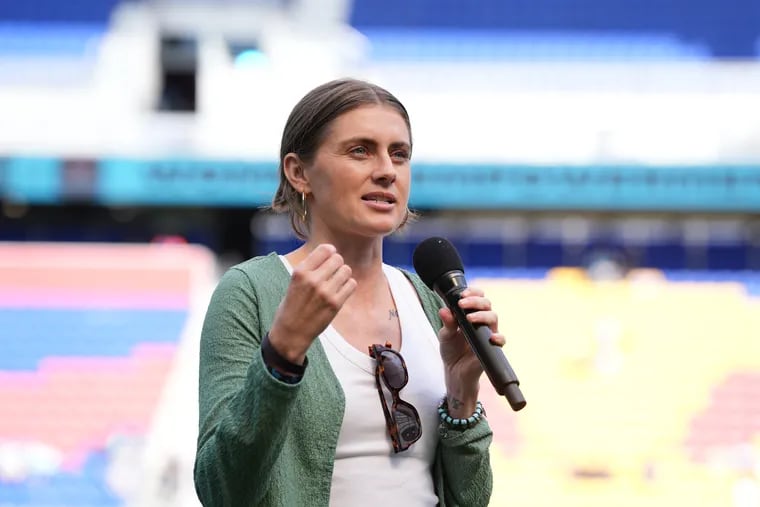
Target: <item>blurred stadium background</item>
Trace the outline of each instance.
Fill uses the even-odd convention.
[[[759,506],[760,497],[760,4],[755,0],[574,0],[437,0],[210,0],[200,1],[38,0],[0,4],[0,506],[196,506],[191,473],[195,448],[198,333],[210,292],[225,267],[253,255],[295,246],[286,221],[263,211],[276,187],[279,136],[290,108],[310,87],[345,74],[375,81],[397,94],[410,110],[415,142],[412,203],[424,219],[386,241],[387,262],[409,267],[413,246],[430,235],[448,236],[461,251],[471,283],[483,286],[494,302],[508,340],[508,352],[530,404],[516,414],[484,384],[483,394],[494,431],[495,506]]]

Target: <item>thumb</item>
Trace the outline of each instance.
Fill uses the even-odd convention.
[[[456,332],[458,325],[456,319],[451,311],[447,308],[441,308],[439,311],[439,315],[442,321],[444,326],[447,330],[452,332]]]

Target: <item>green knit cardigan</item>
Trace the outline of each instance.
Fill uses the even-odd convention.
[[[221,279],[210,301],[202,331],[200,351],[199,406],[199,432],[194,473],[196,491],[204,506],[270,506],[275,507],[328,506],[335,453],[345,407],[344,394],[319,341],[315,340],[307,354],[309,362],[303,380],[292,386],[275,379],[266,369],[259,349],[261,340],[271,326],[275,312],[287,289],[291,276],[275,253],[254,258],[229,269]],[[440,506],[486,506],[492,492],[492,476],[488,450],[493,436],[486,420],[465,431],[448,430],[441,425],[434,466],[431,470]],[[416,289],[429,320],[438,329],[442,325],[437,313],[442,301],[414,274],[404,271]],[[382,477],[378,477],[376,487],[382,487]]]

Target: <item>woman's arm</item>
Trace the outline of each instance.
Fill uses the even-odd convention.
[[[489,451],[493,432],[484,418],[477,425],[465,430],[452,430],[442,424],[439,429],[439,441],[434,472],[438,494],[443,506],[487,506],[490,500],[493,482]],[[447,396],[450,415],[459,418],[468,418],[474,410],[479,388],[479,379],[482,371],[463,337],[458,331],[452,315],[441,299],[422,282],[417,275],[404,271],[416,290],[426,314],[434,329],[439,330],[439,339],[443,339],[441,352],[446,374]],[[490,304],[482,301],[482,292],[476,289],[469,294],[476,297],[464,304],[475,310],[490,310]],[[476,318],[481,323],[491,325],[493,329],[498,328],[495,314],[485,315],[481,313]],[[496,342],[503,345],[503,336],[497,333]]]
[[[488,449],[492,439],[492,432],[484,419],[474,426],[464,430],[448,428],[446,423],[442,423],[440,445],[446,500],[446,504],[471,506],[488,505],[492,489],[492,474]],[[443,324],[438,333],[441,355],[444,366],[448,415],[458,419],[467,419],[475,412],[483,368],[466,339],[454,316],[449,308],[441,308],[438,312]],[[464,290],[458,303],[467,314],[466,319],[474,324],[488,326],[492,332],[491,340],[494,346],[503,346],[505,337],[498,330],[498,317],[491,307],[491,303],[480,289],[469,287]]]
[[[292,419],[291,415],[301,383],[290,384],[277,379],[266,367],[261,350],[262,332],[258,317],[258,302],[248,275],[234,267],[223,277],[212,298],[202,332],[200,363],[200,430],[195,470],[196,491],[206,506],[257,504],[266,494],[275,461],[280,453]],[[329,324],[357,286],[350,270],[332,244],[317,245],[296,267],[277,307],[269,330],[270,358],[277,357],[295,367],[306,367],[306,353],[316,338]],[[267,308],[273,301],[266,300]]]
[[[257,301],[247,274],[233,267],[222,278],[211,299],[202,330],[200,354],[199,405],[200,428],[194,474],[197,494],[205,506],[227,506],[250,505],[258,503],[266,493],[274,463],[282,448],[295,399],[300,386],[287,384],[274,378],[267,369],[261,356]]]

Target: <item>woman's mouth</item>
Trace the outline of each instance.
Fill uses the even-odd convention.
[[[362,200],[384,204],[395,204],[396,198],[392,194],[388,193],[369,193],[362,196]]]

